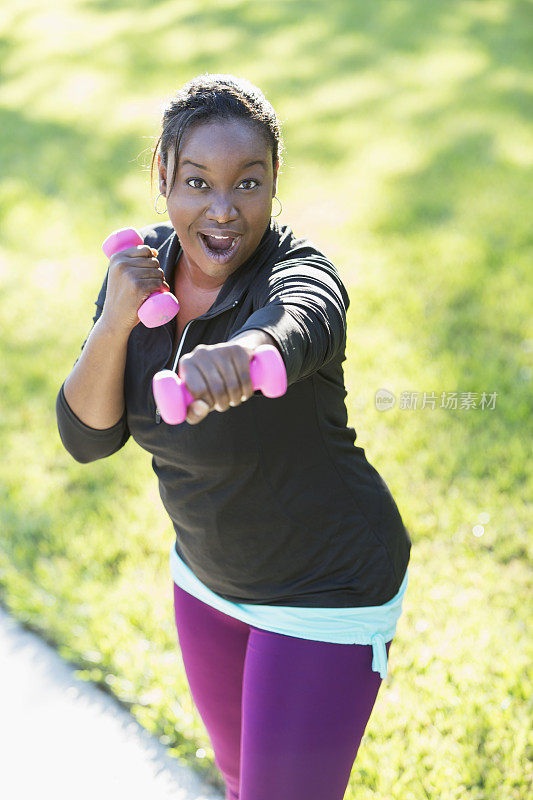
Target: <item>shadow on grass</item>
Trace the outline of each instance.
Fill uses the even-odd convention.
[[[130,163],[135,162],[139,151],[139,142],[135,137],[126,135],[112,141],[93,136],[88,132],[63,123],[30,118],[22,110],[0,109],[0,148],[2,152],[2,175],[4,183],[19,183],[23,192],[35,194],[41,198],[60,198],[66,209],[76,209],[97,197],[103,213],[110,215],[131,213],[132,207],[115,192],[117,181],[122,178]],[[20,243],[23,232],[6,231],[6,238],[13,238],[13,244]],[[9,210],[5,200],[0,206],[0,226],[4,222]]]
[[[318,0],[257,4],[244,1],[229,6],[198,2],[193,12],[183,12],[178,4],[169,3],[167,19],[150,23],[149,11],[153,5],[147,0],[132,3],[121,0],[94,0],[84,6],[98,16],[128,8],[134,21],[136,13],[147,12],[146,26],[126,23],[113,39],[92,43],[89,49],[64,57],[64,69],[72,71],[86,66],[89,56],[92,69],[105,71],[109,53],[120,47],[122,83],[138,92],[152,92],[169,70],[177,71],[177,85],[196,73],[224,71],[228,38],[234,51],[244,54],[241,74],[246,74],[246,58],[268,57],[272,49],[275,67],[261,86],[290,108],[291,97],[303,101],[321,86],[334,86],[336,80],[381,69],[395,55],[408,59],[446,45],[446,37],[460,32],[474,50],[488,58],[490,68],[455,84],[455,94],[445,108],[432,113],[411,112],[411,123],[421,131],[476,103],[501,112],[529,118],[529,99],[525,90],[490,87],[488,77],[501,67],[508,72],[524,68],[529,60],[525,41],[530,4],[523,2],[507,3],[507,11],[496,19],[473,19],[460,3],[438,4],[424,0],[412,3],[365,2],[353,5],[340,0],[328,3]],[[69,204],[79,201],[80,192],[96,191],[104,213],[126,213],[129,209],[114,188],[129,169],[138,170],[139,140],[133,135],[111,138],[94,137],[94,131],[32,118],[30,114],[3,109],[0,118],[0,146],[3,152],[3,176],[16,179],[44,196],[58,195]],[[288,117],[285,128],[291,132],[291,157],[296,161],[341,167],[351,148],[333,131],[337,124],[381,114],[399,92],[390,63],[390,88],[376,90],[376,97],[359,100],[340,94],[337,109],[322,109],[311,101],[306,108],[309,120],[304,129]],[[181,63],[178,45],[175,53],[157,45],[158,38],[173,31],[194,41],[194,53]],[[283,39],[283,68],[277,63],[276,40]],[[18,71],[39,67],[23,60]],[[8,25],[2,48],[11,48]],[[442,219],[437,200],[433,202],[437,220]],[[205,31],[216,32],[216,36],[204,36]]]

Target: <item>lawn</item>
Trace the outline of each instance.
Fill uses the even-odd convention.
[[[531,416],[533,335],[531,286],[533,179],[531,2],[504,0],[320,1],[189,0],[58,0],[50,6],[31,0],[8,0],[0,22],[0,448],[0,601],[18,620],[39,633],[80,670],[78,674],[112,693],[173,752],[222,787],[207,734],[190,696],[175,632],[168,555],[174,529],[162,509],[149,455],[132,440],[111,458],[81,466],[64,450],[56,430],[55,398],[90,328],[96,299],[107,265],[99,246],[111,229],[168,219],[154,214],[149,166],[164,101],[185,81],[202,72],[228,72],[247,77],[263,89],[282,119],[287,154],[277,188],[284,209],[279,221],[312,240],[335,262],[350,294],[346,372],[348,414],[359,444],[390,486],[413,539],[409,586],[388,669],[351,775],[346,800],[525,800],[531,790],[532,647],[527,623],[531,616]],[[379,411],[374,398],[380,389],[395,394],[393,408]]]

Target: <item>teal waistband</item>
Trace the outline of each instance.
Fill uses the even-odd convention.
[[[221,612],[259,628],[294,637],[343,644],[372,644],[373,651],[372,670],[380,673],[382,680],[387,676],[387,654],[385,644],[395,636],[397,622],[401,614],[403,598],[408,584],[408,569],[398,592],[389,602],[379,606],[344,608],[311,608],[235,603],[222,598],[205,586],[179,557],[173,544],[169,556],[170,572],[175,583],[181,588]]]

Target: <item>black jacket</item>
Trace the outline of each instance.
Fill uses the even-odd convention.
[[[84,463],[108,456],[122,448],[130,436],[152,455],[152,466],[158,478],[160,496],[175,528],[177,554],[209,589],[234,602],[309,607],[355,607],[384,604],[397,593],[410,559],[411,539],[387,485],[367,459],[363,448],[355,446],[356,431],[347,425],[343,364],[345,358],[348,294],[334,265],[307,239],[296,239],[290,228],[271,222],[255,252],[227,279],[209,311],[187,323],[180,340],[180,357],[202,343],[217,344],[249,329],[266,330],[277,342],[287,370],[287,394],[271,400],[257,391],[247,401],[222,413],[212,412],[198,424],[167,425],[157,413],[150,381],[157,371],[170,367],[175,320],[152,330],[138,323],[129,335],[125,373],[125,413],[119,422],[107,430],[96,430],[82,423],[68,406],[61,385],[56,402],[58,428],[64,446],[76,460]],[[140,231],[146,244],[159,249],[158,258],[171,288],[181,246],[170,222],[143,227]],[[102,312],[107,286],[107,273],[96,303],[95,323]]]

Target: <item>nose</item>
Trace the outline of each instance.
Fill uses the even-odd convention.
[[[215,220],[222,224],[238,218],[239,213],[234,204],[231,195],[218,193],[212,200],[206,212],[206,219]]]

